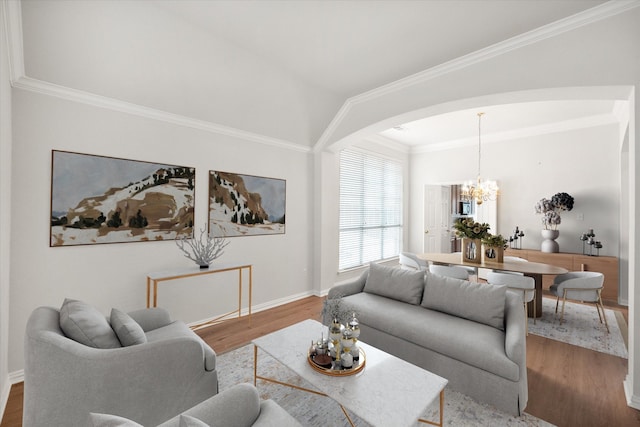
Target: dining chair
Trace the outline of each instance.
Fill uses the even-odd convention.
[[[487,275],[487,280],[490,284],[507,286],[508,291],[516,293],[521,296],[523,302],[525,321],[526,334],[528,335],[528,321],[527,304],[532,301],[534,313],[536,312],[536,301],[535,297],[536,293],[535,286],[535,282],[534,278],[522,275],[514,274],[510,272],[489,272]],[[535,315],[533,318],[534,324],[536,323]]]
[[[504,256],[504,261],[507,262],[528,262],[528,260],[520,257],[512,256]],[[494,270],[492,271],[497,272],[509,274],[513,275],[524,276],[524,273],[519,272],[515,272],[498,270]]]
[[[407,252],[403,252],[399,254],[399,261],[401,268],[405,269],[426,270],[428,266],[427,261],[419,259],[415,254]]]
[[[465,280],[469,280],[469,272],[465,268],[457,266],[447,266],[433,264],[429,266],[429,271],[433,274],[461,279]]]
[[[474,276],[479,279],[478,272],[479,268],[476,268],[468,266],[463,266],[452,264],[448,264],[451,266],[456,266],[464,269],[468,271],[469,277]],[[456,254],[462,257],[462,252],[454,252],[454,254]]]
[[[558,297],[557,298],[555,311],[557,315],[560,298],[562,298],[562,307],[560,323],[564,320],[564,312],[566,299],[574,300],[582,302],[589,302],[594,303],[601,323],[605,324],[608,334],[609,329],[601,297],[604,280],[604,275],[598,272],[580,271],[576,272],[570,272],[556,276],[553,283],[550,288],[550,292]]]

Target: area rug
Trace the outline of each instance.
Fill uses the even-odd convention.
[[[330,427],[350,426],[338,404],[329,398],[288,387],[259,380],[257,386],[262,399],[272,399],[285,409],[304,426],[317,427]],[[514,417],[485,404],[481,404],[462,394],[445,388],[445,426],[467,427],[498,426],[511,427],[545,427],[553,425],[526,413],[521,417]],[[219,373],[219,386],[221,391],[241,382],[253,383],[253,345],[250,344],[235,350],[219,355],[217,359],[217,369]],[[287,383],[307,388],[313,389],[313,385],[308,383],[302,379],[262,351],[259,351],[258,364],[258,375],[274,378]],[[439,402],[436,400],[425,414],[424,419],[437,421],[439,412]],[[370,425],[351,413],[350,415],[355,426],[364,427]],[[426,426],[416,421],[416,426]]]
[[[555,313],[556,299],[543,297],[542,317],[537,319],[535,325],[530,317],[528,321],[529,333],[578,346],[628,359],[627,348],[615,312],[605,308],[606,317],[610,330],[608,334],[604,324],[600,323],[596,309],[592,304],[580,304],[566,301],[564,319],[561,325],[559,321],[562,304],[561,300],[558,309],[558,314]]]

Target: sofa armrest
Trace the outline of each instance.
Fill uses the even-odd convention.
[[[153,307],[155,308],[150,308],[133,311],[128,313],[142,328],[146,332],[165,326],[171,323],[169,312],[165,308]]]
[[[334,285],[328,292],[327,299],[335,299],[340,297],[344,297],[362,292],[367,279],[369,271],[367,270],[358,277],[342,283]]]
[[[519,365],[520,369],[526,371],[526,337],[525,318],[522,303],[518,295],[508,292],[507,291],[505,301],[505,315],[504,319],[505,329],[505,350],[507,357]]]

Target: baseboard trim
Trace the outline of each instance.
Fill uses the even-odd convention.
[[[270,309],[311,296],[323,296],[322,294],[314,291],[306,291],[297,294],[273,300],[260,304],[252,306],[252,314]],[[192,327],[199,326],[217,319],[220,315],[216,315],[211,317],[188,323],[188,326]],[[240,314],[244,316],[248,315],[248,308],[242,308]],[[229,317],[229,319],[233,319],[235,317]]]
[[[7,377],[3,383],[5,386],[3,387],[2,392],[0,396],[0,414],[2,414],[0,418],[1,421],[4,416],[4,415],[8,401],[9,396],[11,388],[11,384],[9,380],[9,376],[7,376]]]
[[[631,390],[632,386],[629,380],[629,376],[623,381],[624,390],[628,406],[635,409],[640,410],[640,396],[635,396]]]
[[[24,381],[24,369],[20,370],[9,373],[9,381],[11,385],[19,383]]]

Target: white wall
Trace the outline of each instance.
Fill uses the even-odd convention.
[[[0,413],[3,413],[10,389],[8,361],[9,321],[10,263],[11,256],[10,243],[11,230],[10,221],[11,168],[11,128],[11,89],[10,85],[8,47],[3,17],[5,4],[0,5]]]
[[[39,305],[60,306],[65,297],[81,299],[95,305],[106,314],[113,306],[128,310],[144,307],[146,303],[146,274],[153,271],[195,265],[181,254],[172,241],[63,247],[49,247],[48,215],[50,206],[51,150],[55,149],[196,167],[196,225],[207,224],[208,170],[220,170],[285,179],[287,184],[287,215],[286,234],[279,235],[232,238],[220,262],[243,262],[253,264],[254,305],[261,306],[310,294],[312,269],[311,210],[312,157],[309,153],[285,150],[68,101],[28,91],[13,89],[14,145],[13,143],[12,209],[14,234],[11,264],[12,273],[9,350],[9,371],[15,371],[23,368],[23,334],[28,314]],[[195,295],[182,295],[187,300]],[[228,287],[237,286],[234,280]]]
[[[603,242],[602,255],[618,256],[619,246],[620,178],[618,135],[618,127],[614,124],[566,132],[544,135],[509,141],[483,144],[482,167],[484,177],[497,180],[500,186],[497,229],[490,232],[509,236],[517,225],[525,233],[523,248],[540,249],[541,216],[534,213],[534,204],[543,197],[550,198],[557,192],[567,192],[575,198],[574,210],[567,212],[561,212],[562,222],[559,226],[560,236],[557,241],[562,252],[582,253],[582,242],[577,238],[589,228],[593,228],[597,238]],[[477,154],[467,148],[453,150],[416,154],[411,157],[411,174],[412,192],[409,200],[411,213],[409,250],[419,253],[422,249],[423,185],[466,181],[474,177],[477,170]],[[582,214],[585,220],[578,220],[578,214]]]

